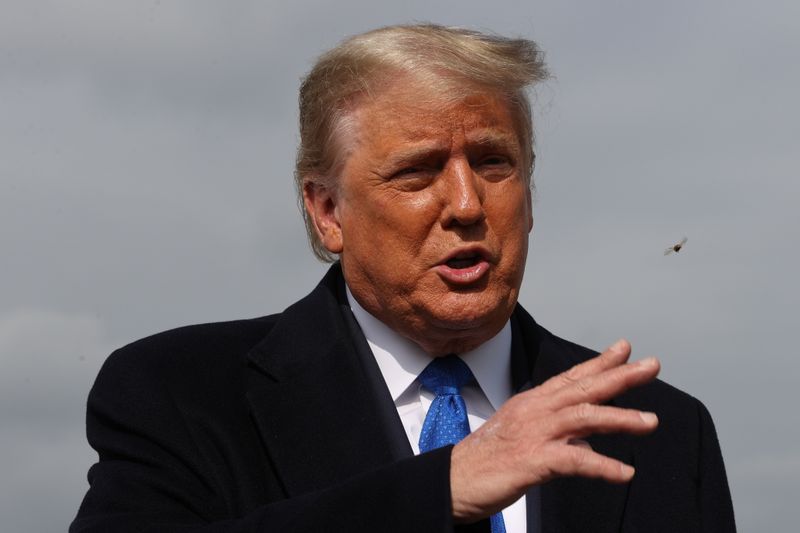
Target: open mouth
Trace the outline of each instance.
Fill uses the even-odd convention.
[[[470,249],[465,249],[455,253],[449,258],[440,263],[438,270],[439,275],[447,282],[454,285],[470,286],[486,276],[491,268],[491,262],[488,257],[489,253],[485,250],[478,247]]]
[[[447,266],[453,269],[462,269],[471,267],[475,265],[483,259],[480,254],[475,253],[473,254],[460,254],[457,256],[446,261]]]

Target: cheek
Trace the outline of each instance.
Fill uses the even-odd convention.
[[[366,231],[372,232],[379,227],[384,228],[392,233],[397,240],[417,242],[425,238],[431,226],[439,218],[434,195],[426,191],[411,193],[400,193],[388,190],[385,194],[375,195],[372,202],[368,207],[367,215],[362,219]]]
[[[531,229],[532,217],[529,203],[524,193],[522,194],[516,191],[499,191],[491,197],[491,208],[487,207],[487,211],[491,210],[496,228],[501,237],[505,238],[514,238],[521,234],[527,236]],[[509,198],[514,199],[510,202]]]
[[[431,225],[431,220],[436,221],[436,216],[432,212],[430,195],[420,194],[404,194],[391,191],[371,191],[362,196],[355,202],[349,202],[343,212],[343,231],[351,252],[365,260],[381,259],[393,259],[384,263],[396,269],[398,264],[412,264],[427,243]]]

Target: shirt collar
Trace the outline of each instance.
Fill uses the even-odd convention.
[[[420,346],[396,332],[365,310],[353,296],[348,286],[346,288],[347,298],[352,311],[370,346],[394,402],[414,383],[417,377],[432,359]],[[511,346],[511,329],[508,320],[499,333],[473,350],[458,355],[468,365],[481,389],[496,411],[513,394],[512,387],[510,358]]]

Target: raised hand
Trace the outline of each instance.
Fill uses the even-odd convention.
[[[480,428],[453,447],[451,462],[451,488],[454,518],[460,522],[470,522],[489,516],[516,501],[530,486],[542,484],[556,477],[571,476],[602,478],[613,483],[628,482],[634,474],[633,467],[593,451],[583,438],[591,434],[618,432],[645,434],[654,430],[659,423],[655,414],[642,411],[599,405],[631,388],[648,383],[656,377],[660,369],[659,361],[652,357],[628,364],[631,348],[627,341],[620,340],[596,357],[550,379],[538,387],[512,397]]]

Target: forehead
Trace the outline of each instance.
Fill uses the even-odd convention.
[[[508,97],[498,93],[478,90],[466,92],[461,88],[456,96],[437,90],[421,89],[408,80],[402,81],[362,99],[353,114],[356,142],[360,145],[380,143],[411,143],[423,139],[435,139],[442,142],[452,142],[459,139],[471,142],[498,140],[502,139],[519,144],[520,136]]]

